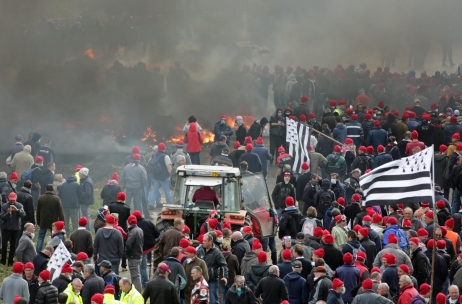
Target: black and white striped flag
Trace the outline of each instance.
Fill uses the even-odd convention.
[[[72,260],[71,256],[69,252],[62,241],[60,241],[60,243],[56,248],[53,254],[50,258],[47,265],[47,271],[48,269],[51,273],[51,277],[50,281],[52,281],[57,278],[58,278],[65,263],[69,261],[71,261],[71,265],[72,264]]]
[[[402,158],[385,164],[360,177],[360,185],[363,191],[366,202],[365,206],[381,205],[385,205],[397,203],[403,203],[428,201],[432,201],[434,193],[432,185],[431,169],[433,157],[433,147],[429,147],[411,156]]]
[[[289,149],[288,153],[293,157],[294,162],[292,170],[293,172],[302,173],[301,164],[306,161],[309,165],[310,162],[309,157],[309,147],[308,147],[310,135],[310,128],[307,126],[288,118],[286,120],[286,141],[289,145]]]

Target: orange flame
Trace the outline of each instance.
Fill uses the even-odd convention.
[[[84,52],[84,56],[85,55],[90,58],[94,60],[100,57],[101,56],[97,56],[92,48],[89,49]]]
[[[256,119],[257,121],[256,117],[252,116],[242,116],[243,120],[243,124],[245,125],[247,129],[253,124]],[[232,128],[236,127],[235,126],[235,121],[236,121],[235,117],[227,117],[226,121],[228,125]]]

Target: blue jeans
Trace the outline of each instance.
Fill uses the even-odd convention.
[[[220,284],[220,286],[222,294],[222,304],[226,303],[226,295],[229,289],[234,284],[229,284],[230,282],[229,283],[228,281],[228,285],[224,285]]]
[[[452,204],[451,208],[452,210],[452,214],[454,214],[458,212],[460,208],[461,202],[460,193],[458,189],[457,188],[453,190],[452,199]]]
[[[50,230],[50,235],[52,234],[51,229],[40,228],[38,238],[36,250],[37,252],[41,252],[43,247],[44,241],[47,231],[48,230]]]
[[[141,201],[142,197],[142,193],[140,188],[126,188],[126,203],[129,208],[133,199],[133,205],[134,209],[132,210],[138,210],[142,212],[142,206]]]
[[[218,293],[218,288],[219,283],[217,282],[208,282],[209,286],[210,301],[209,304],[219,304]]]
[[[88,221],[88,224],[86,228],[89,231],[93,230],[92,229],[92,224],[89,212],[89,206],[87,205],[81,205],[80,207],[81,211],[81,215],[86,217]]]
[[[153,184],[153,175],[151,174],[147,174],[147,182],[145,186],[145,197],[148,201],[149,195],[151,191],[151,187]]]
[[[153,205],[154,203],[159,204],[161,204],[161,201],[160,188],[162,188],[165,195],[167,204],[171,204],[172,202],[172,197],[170,189],[170,178],[165,179],[167,180],[162,181],[154,179],[153,200]]]
[[[200,152],[196,152],[194,153],[189,153],[191,161],[192,164],[196,165],[200,165]]]
[[[143,288],[145,288],[148,281],[149,280],[147,272],[147,254],[143,254],[140,266],[141,276],[141,283]]]

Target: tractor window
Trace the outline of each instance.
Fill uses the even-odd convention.
[[[177,179],[175,185],[173,196],[173,201],[172,199],[173,204],[179,205],[183,205],[184,200],[186,192],[185,179],[185,177],[181,176],[177,176]]]
[[[224,181],[224,189],[223,204],[222,209],[231,211],[240,210],[240,197],[239,197],[237,181],[235,178],[228,178],[230,179],[225,178]]]

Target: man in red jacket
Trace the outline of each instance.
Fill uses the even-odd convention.
[[[411,279],[408,275],[402,275],[399,280],[400,293],[397,304],[411,304],[412,302],[412,298],[419,294],[417,290],[415,289]]]
[[[220,204],[219,198],[218,197],[215,191],[208,186],[203,186],[195,191],[194,196],[193,194],[192,202],[196,202],[198,200],[202,200],[213,201],[215,205],[216,206]]]

